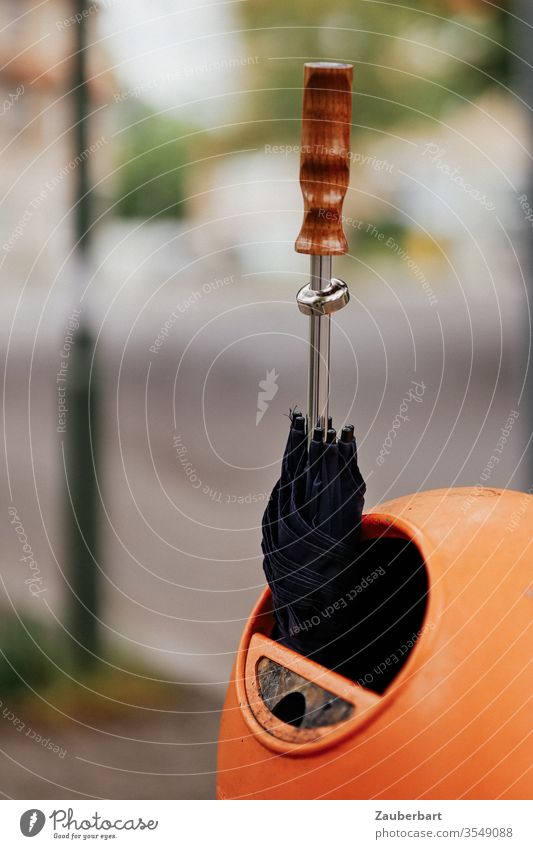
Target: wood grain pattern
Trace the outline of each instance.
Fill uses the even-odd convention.
[[[342,207],[349,181],[351,109],[351,93],[353,69],[352,65],[332,63],[306,63],[304,73],[304,88],[300,174],[300,183],[304,200],[304,221],[295,245],[296,252],[315,255],[336,255],[345,253],[348,248],[342,225]]]

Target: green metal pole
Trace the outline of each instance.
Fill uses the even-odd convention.
[[[93,337],[85,309],[81,308],[80,325],[75,333],[68,363],[67,394],[67,421],[65,437],[65,463],[68,493],[66,539],[69,576],[71,591],[69,602],[69,626],[73,639],[74,654],[77,665],[86,667],[94,662],[99,653],[99,637],[98,618],[100,609],[99,536],[99,499],[97,483],[98,433],[97,420],[98,406],[97,389],[97,374],[94,364],[91,372],[94,347]],[[90,105],[87,83],[87,28],[90,15],[83,14],[87,4],[84,0],[74,0],[76,42],[72,84],[74,115],[75,155],[84,154],[88,148],[88,129]],[[83,270],[87,265],[90,240],[91,206],[89,165],[87,155],[82,155],[74,172],[75,186],[75,237],[79,264]]]
[[[75,140],[76,154],[81,154],[88,149],[88,125],[90,106],[89,94],[87,84],[87,28],[90,15],[86,13],[87,0],[74,0],[74,11],[78,21],[75,27],[76,37],[72,87],[74,96],[75,132]],[[74,173],[77,184],[75,214],[77,247],[84,257],[89,247],[91,210],[89,190],[90,186],[89,169],[87,157],[83,155],[79,164]]]
[[[95,373],[91,376],[91,364],[94,347],[92,335],[83,323],[78,330],[71,351],[67,389],[67,401],[68,413],[65,446],[65,464],[68,490],[67,515],[67,535],[69,579],[71,585],[69,625],[74,642],[73,646],[76,662],[85,666],[93,663],[99,650],[98,618],[100,607],[99,538],[99,498],[96,475],[98,455],[97,400]]]

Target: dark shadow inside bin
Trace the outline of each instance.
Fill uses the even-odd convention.
[[[422,631],[427,606],[428,586],[428,575],[423,559],[416,545],[409,539],[385,537],[360,542],[352,567],[347,572],[343,597],[333,599],[328,611],[318,611],[309,628],[300,631],[292,643],[283,641],[289,647],[330,669],[352,680],[367,689],[382,694],[398,675],[416,644]]]
[[[293,691],[283,696],[277,704],[273,707],[272,712],[277,718],[286,723],[298,727],[302,726],[303,719],[306,713],[306,700],[304,694],[299,691]]]
[[[429,582],[425,564],[417,546],[410,539],[383,538],[361,542],[357,562],[357,574],[364,576],[357,586],[362,589],[349,604],[354,608],[344,620],[347,629],[332,645],[331,660],[337,671],[352,679],[362,686],[380,694],[387,689],[402,669],[421,634],[426,613]]]

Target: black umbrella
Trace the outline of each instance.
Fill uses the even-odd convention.
[[[416,640],[423,614],[427,589],[427,578],[422,559],[414,543],[398,538],[361,539],[360,528],[366,486],[357,465],[357,452],[352,426],[344,426],[337,442],[334,429],[329,427],[325,439],[321,428],[317,427],[308,441],[305,417],[293,413],[281,473],[263,517],[263,537],[264,569],[272,594],[275,625],[272,637],[297,652],[377,692],[385,690],[401,667],[409,647]]]
[[[347,245],[342,226],[342,204],[348,185],[352,66],[343,64],[315,63],[305,65],[305,79],[300,178],[304,202],[304,222],[296,243],[296,251],[311,255],[311,282],[300,291],[297,299],[300,310],[310,318],[310,356],[307,418],[293,412],[281,474],[263,518],[264,569],[272,592],[276,625],[274,637],[287,646],[327,666],[352,675],[359,666],[352,661],[353,647],[346,635],[354,629],[353,606],[348,603],[356,585],[359,533],[366,486],[359,471],[353,425],[342,427],[339,440],[328,415],[330,314],[348,304],[349,296],[346,284],[332,276],[332,255],[346,253]]]
[[[339,442],[333,429],[329,428],[325,441],[322,428],[316,427],[308,446],[304,416],[293,415],[280,478],[275,487],[263,518],[264,569],[272,593],[276,628],[273,638],[327,666],[352,675],[354,649],[345,644],[347,634],[354,626],[354,613],[351,596],[356,590],[359,531],[366,487],[357,465],[356,445],[351,426],[343,428]]]

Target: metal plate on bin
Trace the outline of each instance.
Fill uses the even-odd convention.
[[[343,721],[352,715],[355,710],[355,706],[291,670],[266,657],[262,657],[257,665],[257,673],[260,692],[264,702],[276,718],[296,728],[316,728],[333,725]]]
[[[328,745],[341,733],[348,733],[350,728],[368,721],[380,702],[380,697],[349,680],[257,632],[251,636],[246,655],[243,681],[245,698],[241,702],[241,708],[254,733],[265,734],[264,742],[272,747],[298,755],[304,753],[308,745]]]

